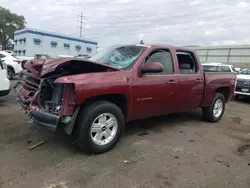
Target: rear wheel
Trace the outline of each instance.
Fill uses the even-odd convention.
[[[12,80],[14,77],[14,71],[10,68],[8,66],[7,71],[7,76],[9,80]]]
[[[219,121],[223,115],[224,114],[225,106],[225,99],[223,94],[219,93],[215,93],[215,94],[212,101],[211,105],[202,109],[202,115],[204,120],[207,121],[212,122],[214,123]]]
[[[124,127],[124,117],[122,112],[119,107],[114,104],[107,101],[98,101],[84,108],[79,114],[80,115],[77,120],[76,128],[75,133],[75,138],[77,143],[85,152],[89,153],[93,153],[97,154],[106,152],[112,149],[119,141],[123,131]]]

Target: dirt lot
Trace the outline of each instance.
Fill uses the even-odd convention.
[[[113,187],[140,188],[152,187],[159,188],[167,187],[180,188],[220,188],[224,187],[237,188],[250,188],[250,144],[250,124],[250,107],[249,100],[228,103],[223,119],[218,124],[203,123],[200,119],[201,115],[199,110],[190,112],[134,122],[129,124],[122,139],[115,149],[102,155],[90,156],[82,153],[70,139],[61,134],[53,134],[34,125],[28,123],[28,119],[23,111],[19,110],[20,106],[14,101],[13,92],[9,96],[0,98],[0,188],[10,187],[31,188],[75,188],[102,187],[109,188]],[[48,140],[45,144],[33,150],[27,149],[32,145],[43,140]]]

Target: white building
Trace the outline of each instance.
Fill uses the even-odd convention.
[[[66,55],[75,56],[81,54],[81,55],[86,54],[92,56],[97,52],[97,41],[91,41],[86,39],[73,37],[50,32],[33,29],[26,28],[21,30],[16,31],[14,35],[14,51],[15,55],[20,56],[32,56],[35,54],[46,54],[50,56],[55,57],[59,55]]]

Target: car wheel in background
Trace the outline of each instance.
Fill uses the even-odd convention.
[[[7,71],[7,76],[9,80],[12,80],[14,77],[14,71],[10,68],[8,66]]]

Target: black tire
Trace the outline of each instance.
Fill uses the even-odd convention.
[[[76,123],[76,129],[74,130],[74,134],[76,142],[86,153],[100,154],[101,153],[107,152],[115,147],[115,146],[119,141],[124,130],[124,126],[125,122],[124,120],[124,116],[120,108],[114,104],[110,102],[106,101],[97,101],[87,106],[79,112],[79,114]],[[115,116],[116,120],[117,120],[118,124],[117,132],[113,139],[107,144],[105,145],[99,145],[97,144],[92,140],[90,130],[91,132],[91,126],[95,119],[102,113],[110,113]]]
[[[8,66],[7,71],[7,75],[9,80],[12,80],[14,77],[14,71],[10,68]]]
[[[225,98],[223,94],[219,93],[215,93],[214,97],[213,97],[211,105],[207,107],[203,108],[202,109],[202,114],[203,120],[214,123],[219,121],[222,117],[224,113],[225,109]],[[221,100],[223,104],[222,103],[223,108],[221,114],[217,117],[215,116],[213,112],[214,106],[216,102],[219,98]]]

